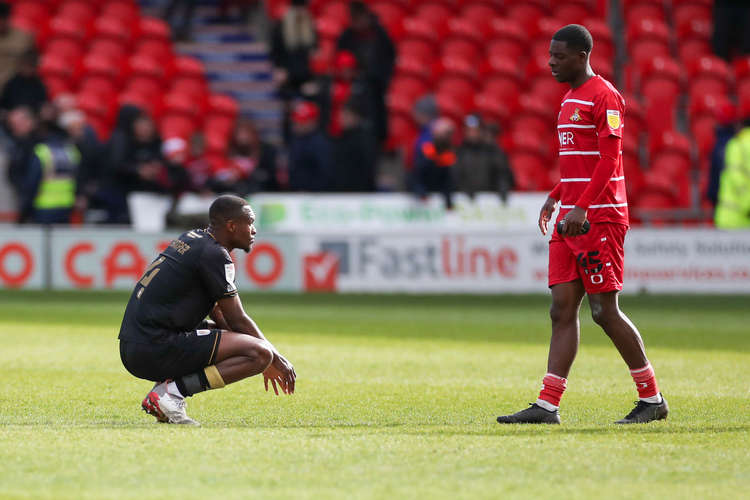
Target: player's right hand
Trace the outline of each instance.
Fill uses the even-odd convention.
[[[548,197],[541,209],[540,212],[538,223],[540,230],[543,235],[546,235],[548,231],[548,224],[555,210],[557,204],[557,200]]]

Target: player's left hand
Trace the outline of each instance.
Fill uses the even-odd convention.
[[[263,373],[264,379],[265,390],[268,391],[268,382],[271,381],[275,394],[279,394],[278,390],[279,386],[284,394],[294,394],[296,379],[296,373],[292,364],[277,352],[275,352],[274,361],[266,369]]]
[[[583,233],[582,227],[584,222],[586,221],[586,210],[577,206],[576,206],[563,218],[564,222],[563,229],[561,233],[562,236],[576,236]]]

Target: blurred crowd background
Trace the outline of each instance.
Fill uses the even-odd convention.
[[[17,0],[0,3],[0,162],[12,208],[2,214],[5,220],[44,223],[129,223],[128,194],[149,191],[179,198],[183,193],[332,192],[411,192],[418,200],[439,192],[451,210],[453,193],[495,192],[504,202],[513,191],[546,191],[557,182],[555,121],[565,87],[551,77],[547,64],[550,35],[567,23],[585,24],[595,38],[591,66],[620,89],[627,100],[624,152],[628,194],[635,223],[716,224],[721,227],[750,227],[750,7],[740,0],[532,0],[521,2],[494,0],[291,0],[158,1],[110,0]]]

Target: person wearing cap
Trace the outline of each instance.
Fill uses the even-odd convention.
[[[370,119],[374,105],[372,93],[366,81],[360,77],[355,56],[350,51],[340,51],[335,54],[332,76],[323,78],[320,85],[319,102],[321,113],[321,125],[331,138],[338,138],[342,133],[342,119],[341,115],[345,104],[351,101],[355,105],[361,118]]]
[[[465,193],[472,197],[478,192],[485,191],[497,192],[502,201],[506,201],[509,190],[513,187],[513,175],[505,154],[485,130],[485,126],[479,116],[474,113],[466,117],[464,123],[464,139],[457,151],[457,160],[455,171],[456,191]]]
[[[0,2],[0,90],[4,87],[6,83],[17,71],[22,58],[26,54],[34,50],[35,45],[31,35],[12,26],[10,22],[11,12],[11,5],[7,2]]]
[[[456,162],[456,157],[453,146],[453,139],[455,132],[455,126],[449,118],[439,117],[433,123],[431,127],[431,141],[422,143],[421,148],[416,152],[413,190],[416,195],[423,199],[431,192],[438,192],[443,195],[446,209],[452,210],[453,206],[452,197],[453,187],[453,169]]]
[[[307,101],[299,101],[294,107],[292,113],[292,137],[289,150],[289,189],[295,191],[323,192],[331,189],[332,181],[331,149],[328,139],[319,127],[320,112],[317,104]]]
[[[737,114],[735,106],[730,100],[725,98],[716,103],[714,110],[716,121],[714,146],[711,153],[711,159],[706,197],[711,203],[715,207],[718,201],[718,197],[720,177],[725,165],[725,153],[727,144],[737,131]],[[747,116],[750,116],[750,110],[747,110]]]
[[[750,115],[747,115],[739,132],[727,143],[724,160],[724,168],[720,176],[717,204],[715,210],[714,221],[717,228],[724,229],[750,229]]]

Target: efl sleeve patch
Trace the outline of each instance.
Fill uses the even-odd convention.
[[[607,122],[610,128],[616,130],[620,128],[621,124],[621,119],[619,110],[613,110],[607,109],[606,112],[607,118]]]
[[[226,264],[224,265],[225,271],[225,276],[228,284],[232,285],[234,284],[235,274],[235,268],[233,263],[231,264]]]

